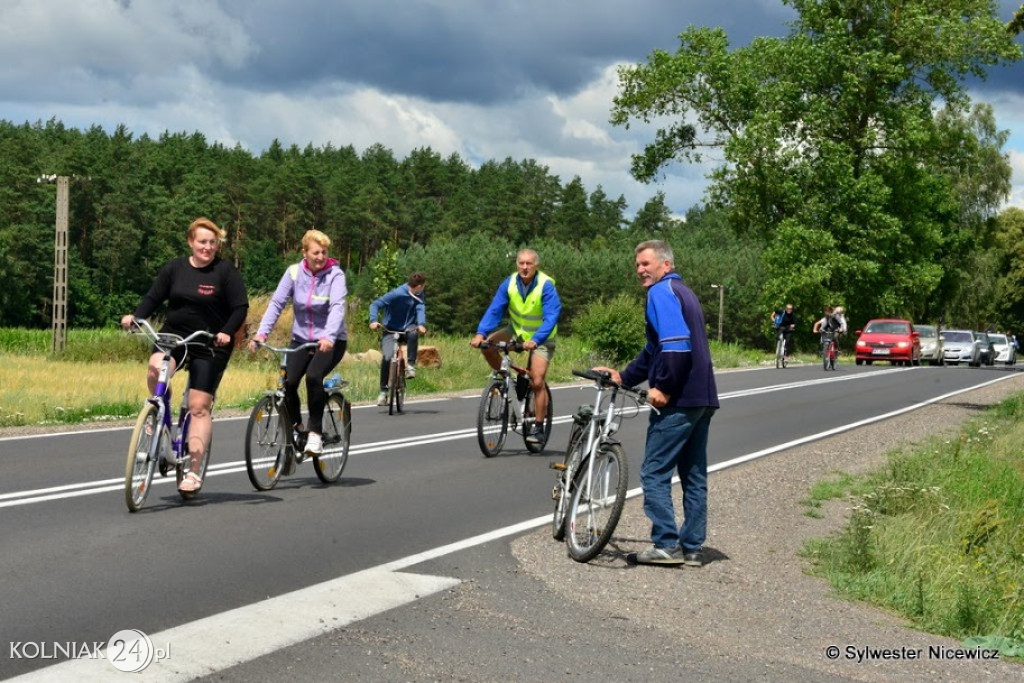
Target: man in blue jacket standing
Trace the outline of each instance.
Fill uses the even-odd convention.
[[[409,277],[408,282],[390,291],[371,303],[369,311],[370,329],[375,330],[382,326],[378,318],[379,310],[384,309],[383,327],[392,330],[404,332],[407,347],[408,361],[406,373],[407,378],[413,378],[417,375],[415,367],[418,351],[418,336],[426,333],[426,317],[424,295],[426,276],[420,272],[414,272]],[[395,339],[392,335],[384,334],[381,341],[382,360],[381,364],[380,383],[381,390],[376,405],[387,405],[387,395],[390,359],[394,352]]]
[[[627,386],[635,386],[647,381],[649,404],[658,410],[651,410],[641,474],[645,513],[651,521],[653,547],[636,554],[636,562],[642,564],[679,564],[702,566],[707,524],[707,445],[710,421],[719,403],[702,308],[696,296],[674,270],[674,256],[670,246],[661,240],[644,241],[636,247],[636,272],[647,291],[645,347],[621,373],[611,368],[597,368],[611,373],[613,379]],[[684,519],[681,527],[676,527],[671,482],[676,471],[682,482]]]

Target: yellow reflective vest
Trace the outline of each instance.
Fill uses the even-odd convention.
[[[525,299],[520,295],[516,276],[509,278],[508,291],[509,304],[508,308],[510,320],[513,330],[518,337],[525,341],[531,339],[540,328],[543,322],[542,291],[545,284],[550,281],[553,285],[555,281],[544,273],[538,271],[536,275],[536,285],[528,294]],[[547,339],[554,339],[557,333],[556,325]]]

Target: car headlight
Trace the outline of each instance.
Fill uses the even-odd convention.
[[[911,345],[910,344],[909,342],[905,341],[901,341],[895,345],[899,348],[906,348]]]

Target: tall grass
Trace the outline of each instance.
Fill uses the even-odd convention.
[[[145,366],[150,347],[145,340],[114,327],[97,330],[69,330],[66,349],[56,356],[50,356],[51,334],[46,330],[0,329],[0,427],[121,419],[133,416],[148,393],[145,384]],[[469,391],[483,387],[490,370],[478,352],[467,345],[469,338],[446,335],[422,337],[421,345],[436,345],[442,359],[441,368],[422,368],[409,389],[410,398],[427,394]],[[276,385],[277,358],[266,352],[251,354],[244,349],[236,349],[218,392],[217,407],[243,409],[252,405],[260,393]],[[379,389],[379,356],[369,352],[379,350],[379,334],[368,329],[368,323],[350,316],[348,349],[339,371],[349,383],[346,393],[355,403],[373,400]],[[592,350],[583,339],[561,336],[549,371],[549,381],[556,384],[575,380],[570,371],[612,362]],[[750,351],[736,345],[712,343],[713,357],[718,368],[754,366],[767,362],[764,352]],[[287,345],[292,321],[290,309],[286,309],[269,339],[275,345]],[[255,334],[269,296],[252,299],[247,327],[250,334]],[[177,396],[184,378],[176,377],[172,385]]]
[[[809,543],[805,549],[816,570],[844,594],[898,611],[924,630],[958,638],[982,636],[1006,644],[1010,654],[1024,655],[1024,426],[1024,395],[1016,395],[965,426],[957,438],[931,441],[912,450],[892,454],[884,469],[849,484],[867,492],[852,496],[854,507],[848,524],[839,535]]]

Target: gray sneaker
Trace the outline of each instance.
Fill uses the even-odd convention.
[[[386,406],[388,403],[388,395],[387,391],[381,391],[377,398],[377,406]]]
[[[702,550],[683,553],[683,562],[686,566],[699,567],[703,566],[704,562],[704,555]]]
[[[684,554],[681,548],[678,546],[671,548],[659,548],[654,546],[638,553],[635,560],[639,564],[648,564],[679,565],[685,563]]]
[[[411,379],[416,377],[416,370],[414,366],[410,365],[406,367],[406,378]]]
[[[539,445],[543,442],[544,428],[542,423],[528,423],[526,427],[527,432],[525,436],[525,441],[532,445]]]

